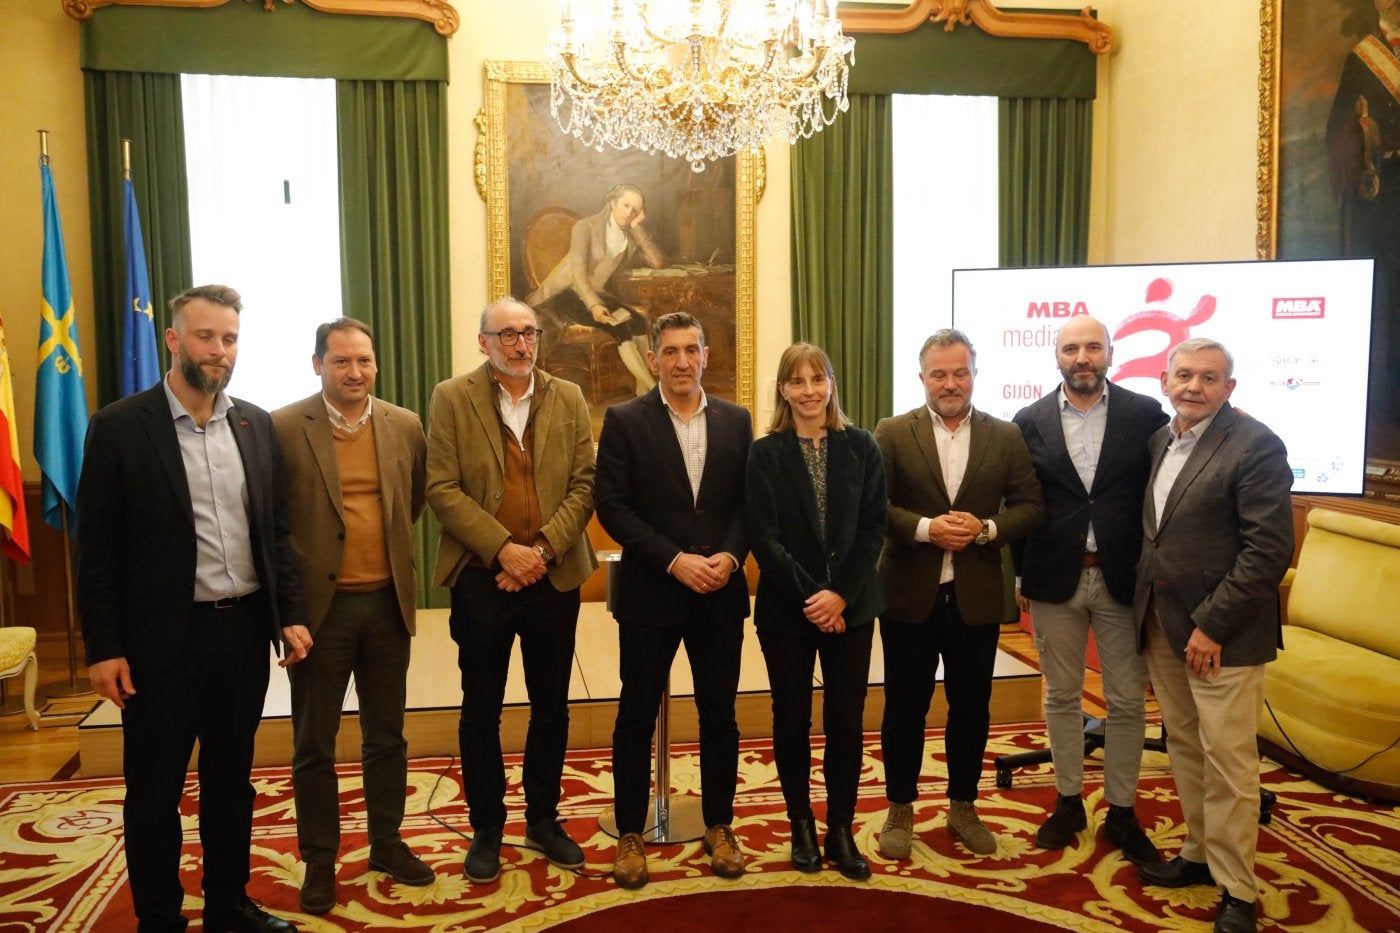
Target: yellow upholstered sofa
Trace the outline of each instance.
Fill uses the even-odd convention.
[[[1352,794],[1400,802],[1400,526],[1323,509],[1314,509],[1307,515],[1308,529],[1295,570],[1289,570],[1283,652],[1266,669],[1266,704],[1259,723],[1260,745],[1265,754],[1329,786]]]

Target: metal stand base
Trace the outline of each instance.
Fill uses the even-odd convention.
[[[88,678],[82,677],[75,680],[64,681],[40,687],[38,694],[49,700],[76,697],[91,695],[95,693]]]
[[[656,798],[649,799],[648,820],[642,832],[643,839],[648,843],[665,843],[676,844],[693,841],[703,838],[706,830],[699,798],[685,795],[678,795],[670,798],[668,811]],[[614,809],[609,807],[600,813],[598,818],[600,829],[616,839],[619,835],[617,828]]]

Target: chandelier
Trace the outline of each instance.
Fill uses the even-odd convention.
[[[793,143],[823,129],[848,108],[847,83],[850,65],[854,63],[854,40],[843,35],[832,0],[613,0],[607,24],[591,30],[574,17],[571,0],[565,0],[560,26],[552,32],[545,54],[551,74],[551,111],[562,130],[601,152],[606,147],[656,152],[688,160],[693,171],[703,171],[705,162],[758,147],[773,137]]]

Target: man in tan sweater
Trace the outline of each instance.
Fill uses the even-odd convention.
[[[283,452],[293,545],[316,649],[305,662],[290,670],[294,739],[293,777],[300,852],[306,868],[300,899],[303,911],[321,915],[336,906],[335,863],[340,841],[335,745],[349,678],[354,675],[361,724],[364,793],[370,846],[369,866],[406,885],[431,885],[435,874],[400,838],[406,793],[407,745],[403,734],[406,682],[416,605],[412,525],[425,506],[426,440],[418,415],[371,396],[377,372],[372,330],[360,321],[342,318],[318,327],[312,366],[322,379],[322,391],[271,415]]]

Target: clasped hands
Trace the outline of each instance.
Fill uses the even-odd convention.
[[[833,590],[823,589],[807,598],[804,603],[804,616],[824,633],[832,634],[844,632],[846,628],[843,614],[847,604],[846,600]]]
[[[670,572],[678,581],[695,592],[702,594],[717,591],[726,585],[734,568],[733,560],[727,553],[718,553],[708,557],[691,553],[680,553],[671,565]]]
[[[960,551],[969,546],[981,531],[982,520],[970,513],[962,511],[950,511],[931,519],[928,529],[930,543],[945,550]]]
[[[547,572],[547,565],[538,551],[533,548],[507,541],[497,553],[496,559],[503,569],[495,576],[497,588],[506,592],[518,592],[540,580]]]

